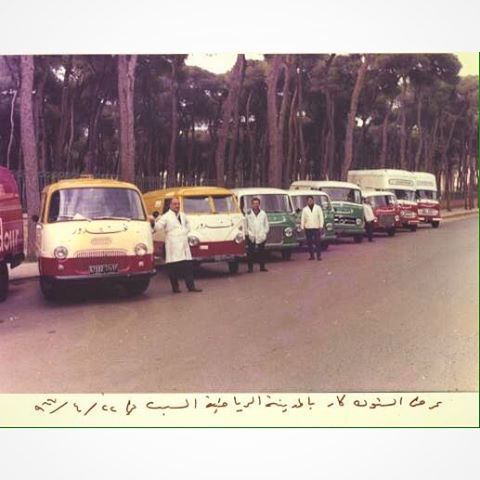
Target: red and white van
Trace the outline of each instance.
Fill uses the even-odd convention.
[[[8,287],[9,273],[8,266],[13,269],[20,264],[24,259],[24,247],[23,226],[22,209],[17,184],[11,172],[6,168],[0,166],[0,301],[4,301],[8,293]]]
[[[352,170],[348,172],[348,181],[357,184],[363,189],[368,189],[388,191],[394,193],[397,198],[398,204],[398,219],[396,223],[396,228],[406,228],[412,231],[416,231],[419,222],[418,215],[418,209],[415,197],[416,188],[415,185],[415,179],[412,173],[404,170],[388,169],[375,169],[369,170]]]
[[[438,228],[441,220],[440,207],[438,196],[436,178],[434,174],[423,172],[413,172],[416,188],[416,196],[419,220],[422,223],[431,224],[433,228]]]
[[[362,196],[365,200],[372,208],[375,218],[373,222],[374,232],[383,232],[391,236],[395,235],[396,229],[396,225],[398,221],[398,202],[394,193],[388,191],[374,190],[362,190]]]

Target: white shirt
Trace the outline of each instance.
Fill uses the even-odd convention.
[[[363,205],[364,209],[364,214],[365,220],[366,222],[370,222],[374,220],[375,218],[375,216],[372,207],[368,203],[364,203]]]
[[[265,212],[261,208],[258,213],[259,214],[255,214],[251,208],[246,215],[247,235],[249,239],[252,243],[259,244],[265,242],[269,231],[269,224],[267,216]]]
[[[180,222],[176,214],[173,210],[170,210],[160,217],[158,217],[155,223],[155,231],[163,230],[165,233],[165,239],[166,263],[170,263],[192,259],[190,248],[188,241],[188,234],[190,230],[190,226],[187,218],[184,213],[179,212]]]
[[[314,203],[312,210],[308,205],[303,208],[301,218],[301,229],[318,229],[323,228],[324,224],[324,217],[323,212],[320,206]]]

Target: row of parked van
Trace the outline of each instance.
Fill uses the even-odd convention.
[[[369,202],[375,214],[374,230],[392,236],[399,227],[415,231],[419,222],[430,223],[434,228],[439,226],[440,214],[435,177],[429,173],[394,170],[358,170],[348,172],[348,182],[306,180],[293,182],[288,190],[255,187],[230,190],[218,187],[180,187],[149,192],[143,195],[135,185],[115,180],[95,179],[91,177],[63,180],[48,186],[42,192],[40,212],[30,220],[36,222],[36,245],[42,294],[48,299],[54,299],[63,286],[85,282],[114,280],[123,284],[133,296],[146,290],[158,264],[164,260],[164,238],[161,232],[153,234],[148,218],[166,213],[173,197],[179,197],[182,211],[189,217],[191,229],[189,240],[193,259],[198,262],[227,262],[230,273],[236,273],[245,254],[245,230],[244,217],[254,197],[259,198],[269,220],[270,229],[265,246],[266,250],[279,252],[284,259],[289,259],[293,251],[305,243],[305,235],[300,226],[300,214],[310,194],[323,209],[325,221],[322,243],[325,248],[338,237],[351,237],[359,244],[366,233],[362,201]],[[17,187],[10,171],[0,167],[0,299],[5,299],[8,291],[8,263],[12,269],[23,261],[23,222]]]

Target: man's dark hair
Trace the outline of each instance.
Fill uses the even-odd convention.
[[[314,200],[314,197],[312,195],[308,195],[307,198],[307,200],[311,199]]]
[[[253,203],[254,201],[258,201],[256,202],[261,203],[260,199],[257,197],[253,197],[251,201]]]

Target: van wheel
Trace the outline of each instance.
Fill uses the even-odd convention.
[[[143,294],[147,289],[149,286],[150,280],[149,276],[145,278],[136,278],[132,279],[127,283],[126,287],[127,291],[130,296],[135,296]]]
[[[416,232],[417,230],[417,225],[411,225],[408,227],[411,232]]]
[[[434,228],[438,228],[440,224],[440,222],[438,221],[432,221],[432,227]]]
[[[363,235],[357,235],[353,237],[355,238],[354,239],[355,243],[362,243],[363,239]]]
[[[291,250],[282,250],[281,253],[282,259],[285,260],[290,260],[292,256],[292,254]]]
[[[9,277],[8,268],[6,263],[1,263],[0,266],[0,302],[2,302],[6,300],[8,293]]]
[[[55,281],[44,277],[40,277],[40,288],[45,300],[49,301],[53,301],[57,299],[57,295],[58,293],[56,283]]]
[[[228,262],[228,269],[230,274],[237,274],[239,270],[239,262],[237,261],[231,261],[233,262]]]
[[[392,237],[393,236],[394,236],[396,232],[395,228],[392,228],[387,231],[388,236]]]

